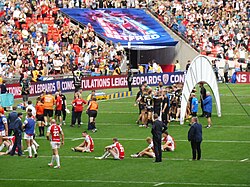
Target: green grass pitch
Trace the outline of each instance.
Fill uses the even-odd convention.
[[[214,126],[210,129],[203,129],[202,157],[202,161],[190,161],[191,155],[191,150],[189,142],[187,140],[187,132],[189,128],[186,124],[181,126],[177,123],[171,123],[168,131],[175,138],[177,145],[175,152],[167,153],[163,154],[163,163],[153,163],[153,159],[148,158],[136,159],[130,158],[130,155],[142,149],[146,146],[145,138],[150,135],[150,129],[140,128],[135,124],[138,115],[138,108],[133,106],[134,102],[134,97],[100,102],[97,124],[98,132],[89,134],[93,137],[95,144],[95,151],[92,153],[80,153],[72,152],[70,148],[81,143],[81,132],[86,129],[87,116],[83,113],[83,119],[84,125],[80,128],[69,128],[71,116],[67,115],[67,125],[62,127],[65,133],[65,145],[59,150],[61,162],[61,169],[48,168],[47,164],[51,159],[51,150],[49,142],[44,138],[37,138],[37,142],[41,145],[38,151],[38,158],[29,159],[25,157],[20,157],[0,156],[0,187],[21,186],[92,186],[100,187],[107,186],[141,187],[152,186],[169,186],[173,187],[182,186],[188,187],[199,186],[250,186],[250,118],[244,111],[224,83],[219,86],[221,96],[222,110],[222,118],[216,117],[216,110],[214,105],[212,121]],[[94,157],[102,155],[104,146],[112,143],[112,137],[118,137],[125,148],[125,159],[121,161],[107,160],[95,160]],[[247,110],[250,114],[250,85],[229,85]],[[205,118],[199,118],[204,127],[207,126]],[[67,94],[69,104],[72,100],[73,94]],[[118,90],[102,90],[105,92],[113,92]],[[85,99],[88,92],[84,92]],[[134,96],[137,91],[134,87]]]

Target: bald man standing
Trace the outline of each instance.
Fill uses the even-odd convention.
[[[193,160],[200,160],[201,158],[201,149],[202,135],[202,125],[198,123],[198,119],[197,117],[193,117],[191,120],[192,125],[191,126],[188,132],[188,140],[191,144]]]

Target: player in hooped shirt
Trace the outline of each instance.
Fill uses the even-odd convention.
[[[55,160],[57,164],[58,165],[54,166],[55,170],[56,169],[60,168],[60,162],[58,150],[59,149],[61,144],[64,145],[64,134],[62,128],[58,125],[57,125],[55,120],[53,118],[51,121],[51,126],[48,127],[47,132],[47,139],[50,140],[51,140],[51,144],[52,150],[53,153],[51,162],[48,165],[48,166],[53,167],[54,162]]]
[[[95,159],[105,159],[109,157],[110,155],[116,160],[120,160],[124,159],[124,157],[125,155],[123,146],[119,143],[117,138],[113,138],[113,144],[105,147],[105,152],[103,156],[99,157],[95,157]]]
[[[84,142],[82,143],[78,146],[70,149],[72,149],[72,151],[85,152],[93,152],[94,150],[94,142],[91,136],[89,135],[88,134],[85,130],[83,133],[82,131],[82,135],[84,139]]]

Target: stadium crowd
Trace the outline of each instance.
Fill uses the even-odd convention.
[[[54,2],[46,1],[14,1],[6,0],[2,6],[2,12],[0,18],[1,29],[0,36],[0,64],[1,62],[0,74],[5,78],[12,78],[20,74],[21,78],[31,76],[33,81],[43,80],[43,77],[54,74],[67,74],[71,72],[73,66],[77,66],[79,70],[96,74],[108,75],[110,70],[115,70],[119,65],[122,59],[124,50],[120,44],[104,43],[95,33],[93,27],[89,24],[83,28],[71,23],[69,19],[65,17],[58,12],[59,9]],[[120,74],[119,68],[113,74]]]
[[[150,7],[151,10],[158,15],[159,20],[164,22],[171,28],[187,39],[188,43],[197,49],[203,54],[231,60],[237,59],[241,62],[248,60],[249,44],[249,4],[245,1],[237,1],[231,0],[226,2],[221,0],[215,0],[213,4],[208,1],[165,1],[127,0],[97,1],[93,0],[85,1],[72,0],[66,1],[15,1],[7,0],[1,3],[0,8],[1,12],[0,17],[0,38],[1,42],[0,47],[0,74],[5,78],[13,78],[20,74],[21,78],[31,76],[33,81],[38,81],[43,80],[45,76],[57,74],[67,74],[71,72],[73,66],[77,66],[79,70],[97,75],[109,75],[111,69],[114,74],[120,74],[119,65],[123,57],[124,49],[120,44],[106,43],[101,40],[94,31],[93,27],[89,24],[83,28],[76,25],[72,24],[68,18],[64,16],[58,11],[60,7],[69,8],[75,7],[92,8],[143,8]]]
[[[250,38],[249,25],[249,2],[241,0],[239,1],[231,0],[227,1],[223,0],[217,0],[209,1],[205,0],[191,1],[174,1],[156,1],[152,11],[157,14],[160,21],[164,22],[169,27],[174,30],[186,40],[190,45],[199,50],[202,54],[214,57],[232,60],[237,60],[244,63],[247,59],[249,62],[250,41],[249,43]]]

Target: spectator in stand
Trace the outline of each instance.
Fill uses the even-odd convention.
[[[181,68],[180,67],[179,61],[177,60],[176,59],[174,70],[176,72],[180,71]]]
[[[239,59],[239,56],[235,56],[241,44],[244,48],[244,49],[249,51],[249,29],[248,12],[249,6],[247,1],[236,2],[232,0],[226,2],[221,0],[216,0],[212,3],[205,1],[198,1],[200,2],[186,0],[182,1],[172,1],[169,0],[165,1],[155,1],[153,5],[150,8],[153,12],[157,14],[160,21],[165,22],[166,25],[172,29],[178,34],[185,38],[188,43],[202,53],[210,56],[222,58],[227,58],[232,61],[235,58]]]
[[[191,61],[189,59],[186,66],[186,70],[187,72],[191,64]]]

